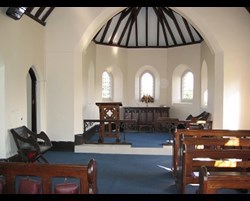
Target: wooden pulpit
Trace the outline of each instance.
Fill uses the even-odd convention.
[[[95,104],[99,107],[100,121],[101,119],[99,133],[99,138],[98,142],[101,143],[105,142],[104,141],[104,137],[116,137],[116,142],[120,142],[120,122],[114,120],[120,120],[120,106],[122,106],[122,103],[120,102],[98,102]],[[112,124],[116,125],[115,126],[115,127],[112,131]],[[106,124],[108,128],[106,130],[105,126]]]

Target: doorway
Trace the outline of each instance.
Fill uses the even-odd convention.
[[[29,70],[29,72],[27,78],[27,125],[33,132],[37,132],[37,79],[34,71],[31,67]]]

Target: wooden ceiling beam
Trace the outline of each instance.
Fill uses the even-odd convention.
[[[39,18],[42,13],[45,9],[47,7],[40,7],[37,12],[36,11],[35,17]]]
[[[42,21],[46,21],[46,20],[51,13],[54,9],[56,7],[50,7],[48,11],[46,13],[42,18]]]

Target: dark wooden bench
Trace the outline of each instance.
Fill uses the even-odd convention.
[[[181,160],[180,170],[178,176],[177,176],[179,183],[177,183],[181,193],[185,193],[185,189],[187,184],[197,184],[199,183],[197,174],[201,166],[206,166],[209,171],[225,171],[246,172],[250,166],[250,139],[238,138],[231,139],[229,138],[204,138],[184,137],[182,147],[183,145],[183,152]],[[203,147],[198,149],[198,146],[202,145]]]
[[[250,173],[248,172],[210,172],[208,171],[206,166],[201,166],[199,172],[199,188],[198,193],[201,194],[214,194],[218,193],[218,190],[223,189],[250,189]]]
[[[209,112],[203,111],[203,112],[196,116],[188,115],[188,117],[184,120],[180,120],[177,126],[177,129],[212,129],[212,123],[214,123],[210,120],[208,120],[210,116],[210,114]]]
[[[201,137],[217,137],[221,138],[224,136],[234,137],[245,138],[250,138],[250,130],[227,130],[221,129],[201,130],[197,130],[177,129],[174,134],[173,151],[173,174],[175,178],[177,178],[177,174],[180,163],[180,161],[182,153],[180,147],[182,146],[181,137],[182,135],[186,136]]]
[[[74,178],[79,180],[79,194],[96,194],[97,192],[96,163],[95,159],[90,159],[87,165],[79,164],[49,164],[35,163],[13,162],[0,162],[0,175],[4,175],[3,176],[5,180],[5,185],[2,193],[8,194],[12,194],[16,193],[16,184],[15,184],[17,176],[33,176],[41,178],[42,194],[53,194],[52,183],[52,179],[59,178],[59,177],[66,178]]]

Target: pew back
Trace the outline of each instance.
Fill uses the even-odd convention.
[[[52,190],[52,179],[60,177],[67,178],[65,177],[79,179],[80,187],[79,185],[80,194],[93,194],[97,193],[96,172],[96,163],[95,159],[90,159],[87,165],[79,164],[50,164],[34,163],[12,162],[0,162],[0,175],[4,176],[6,185],[4,189],[4,193],[11,194],[16,193],[15,185],[15,181],[17,176],[36,176],[41,178],[42,193],[49,194],[53,193]]]
[[[174,134],[173,151],[173,173],[175,178],[177,179],[177,174],[180,164],[182,152],[181,149],[182,145],[181,138],[182,135],[186,136],[201,137],[217,137],[221,138],[226,136],[230,137],[245,138],[250,138],[250,130],[227,130],[221,129],[201,130],[196,130],[178,129],[180,130],[176,130]]]
[[[218,190],[227,188],[230,189],[250,189],[250,173],[248,172],[211,172],[211,173],[208,171],[206,166],[201,166],[199,172],[199,188],[198,193],[201,194],[213,194],[218,193]]]
[[[183,153],[181,163],[182,163],[180,168],[179,177],[181,181],[179,185],[182,193],[185,193],[185,188],[187,184],[198,183],[198,177],[199,176],[195,175],[201,166],[206,166],[209,171],[229,171],[246,172],[249,167],[250,169],[250,139],[232,138],[234,139],[226,138],[203,138],[185,137],[182,140]],[[201,145],[205,146],[201,149],[195,148]]]

